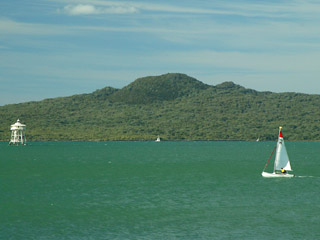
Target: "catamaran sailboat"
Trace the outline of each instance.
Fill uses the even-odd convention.
[[[267,162],[262,172],[262,176],[265,177],[294,177],[295,175],[294,174],[290,174],[286,171],[292,171],[291,166],[284,142],[282,131],[282,127],[279,127],[279,134],[277,144]],[[266,171],[265,170],[275,150],[276,150],[276,154],[275,158],[274,167],[273,173],[264,172]]]

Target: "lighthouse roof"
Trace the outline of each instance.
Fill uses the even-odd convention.
[[[24,128],[27,126],[24,124],[20,123],[20,122],[19,118],[16,123],[12,125],[11,126],[11,130],[17,129],[21,128],[19,129]]]

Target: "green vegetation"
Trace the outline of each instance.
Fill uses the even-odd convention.
[[[182,74],[166,74],[161,76],[140,78],[122,89],[107,87],[89,94],[76,95],[68,97],[49,99],[37,102],[31,102],[0,106],[0,140],[8,142],[10,135],[9,127],[19,118],[21,122],[27,125],[27,140],[153,140],[159,135],[164,140],[254,140],[258,137],[262,140],[273,140],[277,138],[278,126],[283,126],[284,135],[286,140],[320,140],[320,126],[319,117],[320,95],[313,95],[293,93],[282,93],[260,92],[244,88],[231,82],[227,82],[214,86],[207,85],[195,79]]]

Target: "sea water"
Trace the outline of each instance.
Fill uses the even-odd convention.
[[[286,142],[287,149],[296,178],[270,179],[262,178],[261,172],[274,147],[275,142],[209,142],[29,142],[27,146],[8,146],[8,143],[0,142],[0,239],[236,239],[320,239],[320,142]]]

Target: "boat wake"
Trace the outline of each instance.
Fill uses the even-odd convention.
[[[296,176],[294,177],[305,178],[320,178],[319,176]]]

